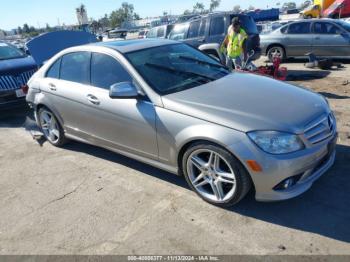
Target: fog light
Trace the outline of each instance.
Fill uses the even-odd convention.
[[[283,188],[286,189],[287,189],[293,185],[294,185],[294,179],[292,178],[285,180],[283,184]]]
[[[301,177],[302,175],[303,174],[291,177],[290,177],[284,180],[277,185],[272,189],[276,190],[285,190],[290,188],[296,184],[299,180]]]

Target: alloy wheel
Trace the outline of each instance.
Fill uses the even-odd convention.
[[[50,112],[46,110],[42,110],[40,113],[40,122],[42,130],[47,140],[48,139],[51,143],[55,143],[54,144],[58,142],[60,138],[60,134],[58,125],[57,121],[51,112]]]
[[[282,60],[283,56],[283,52],[280,47],[272,47],[269,52],[269,59],[271,60],[276,57],[281,58]]]
[[[187,171],[190,182],[198,193],[203,197],[217,203],[223,203],[232,198],[236,191],[236,177],[231,166],[219,153],[206,149],[200,149],[193,152],[187,159]]]

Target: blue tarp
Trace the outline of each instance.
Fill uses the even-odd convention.
[[[255,22],[270,21],[275,21],[279,20],[279,9],[275,8],[271,8],[273,9],[264,10],[252,11],[245,13],[250,16],[254,19]]]

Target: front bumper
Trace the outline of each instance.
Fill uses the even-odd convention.
[[[335,146],[336,148],[337,135],[336,131],[331,137],[311,147],[298,152],[285,155],[274,155],[268,154],[259,149],[249,138],[227,148],[236,155],[245,166],[247,170],[250,174],[254,185],[256,193],[255,198],[259,201],[276,201],[289,199],[297,196],[308,190],[316,180],[324,174],[334,163],[336,155]],[[274,188],[283,181],[292,177],[298,177],[296,184],[284,190],[275,190]],[[246,165],[246,161],[251,159],[255,160],[262,166],[263,172],[254,172]]]
[[[26,102],[25,97],[20,97],[19,99],[16,95],[16,91],[15,90],[11,90],[9,91],[0,91],[0,110],[6,110],[21,107],[26,107]]]

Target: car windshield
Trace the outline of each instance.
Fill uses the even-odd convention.
[[[348,22],[343,21],[339,20],[337,21],[338,25],[339,25],[343,28],[348,32],[350,32],[350,23]]]
[[[9,45],[5,43],[1,43],[0,41],[0,60],[3,60],[12,59],[25,57],[25,54],[20,50],[13,46]]]
[[[164,95],[181,91],[214,81],[223,77],[230,73],[227,69],[214,59],[185,44],[171,44],[132,52],[125,55],[131,63],[148,84],[159,94]]]

